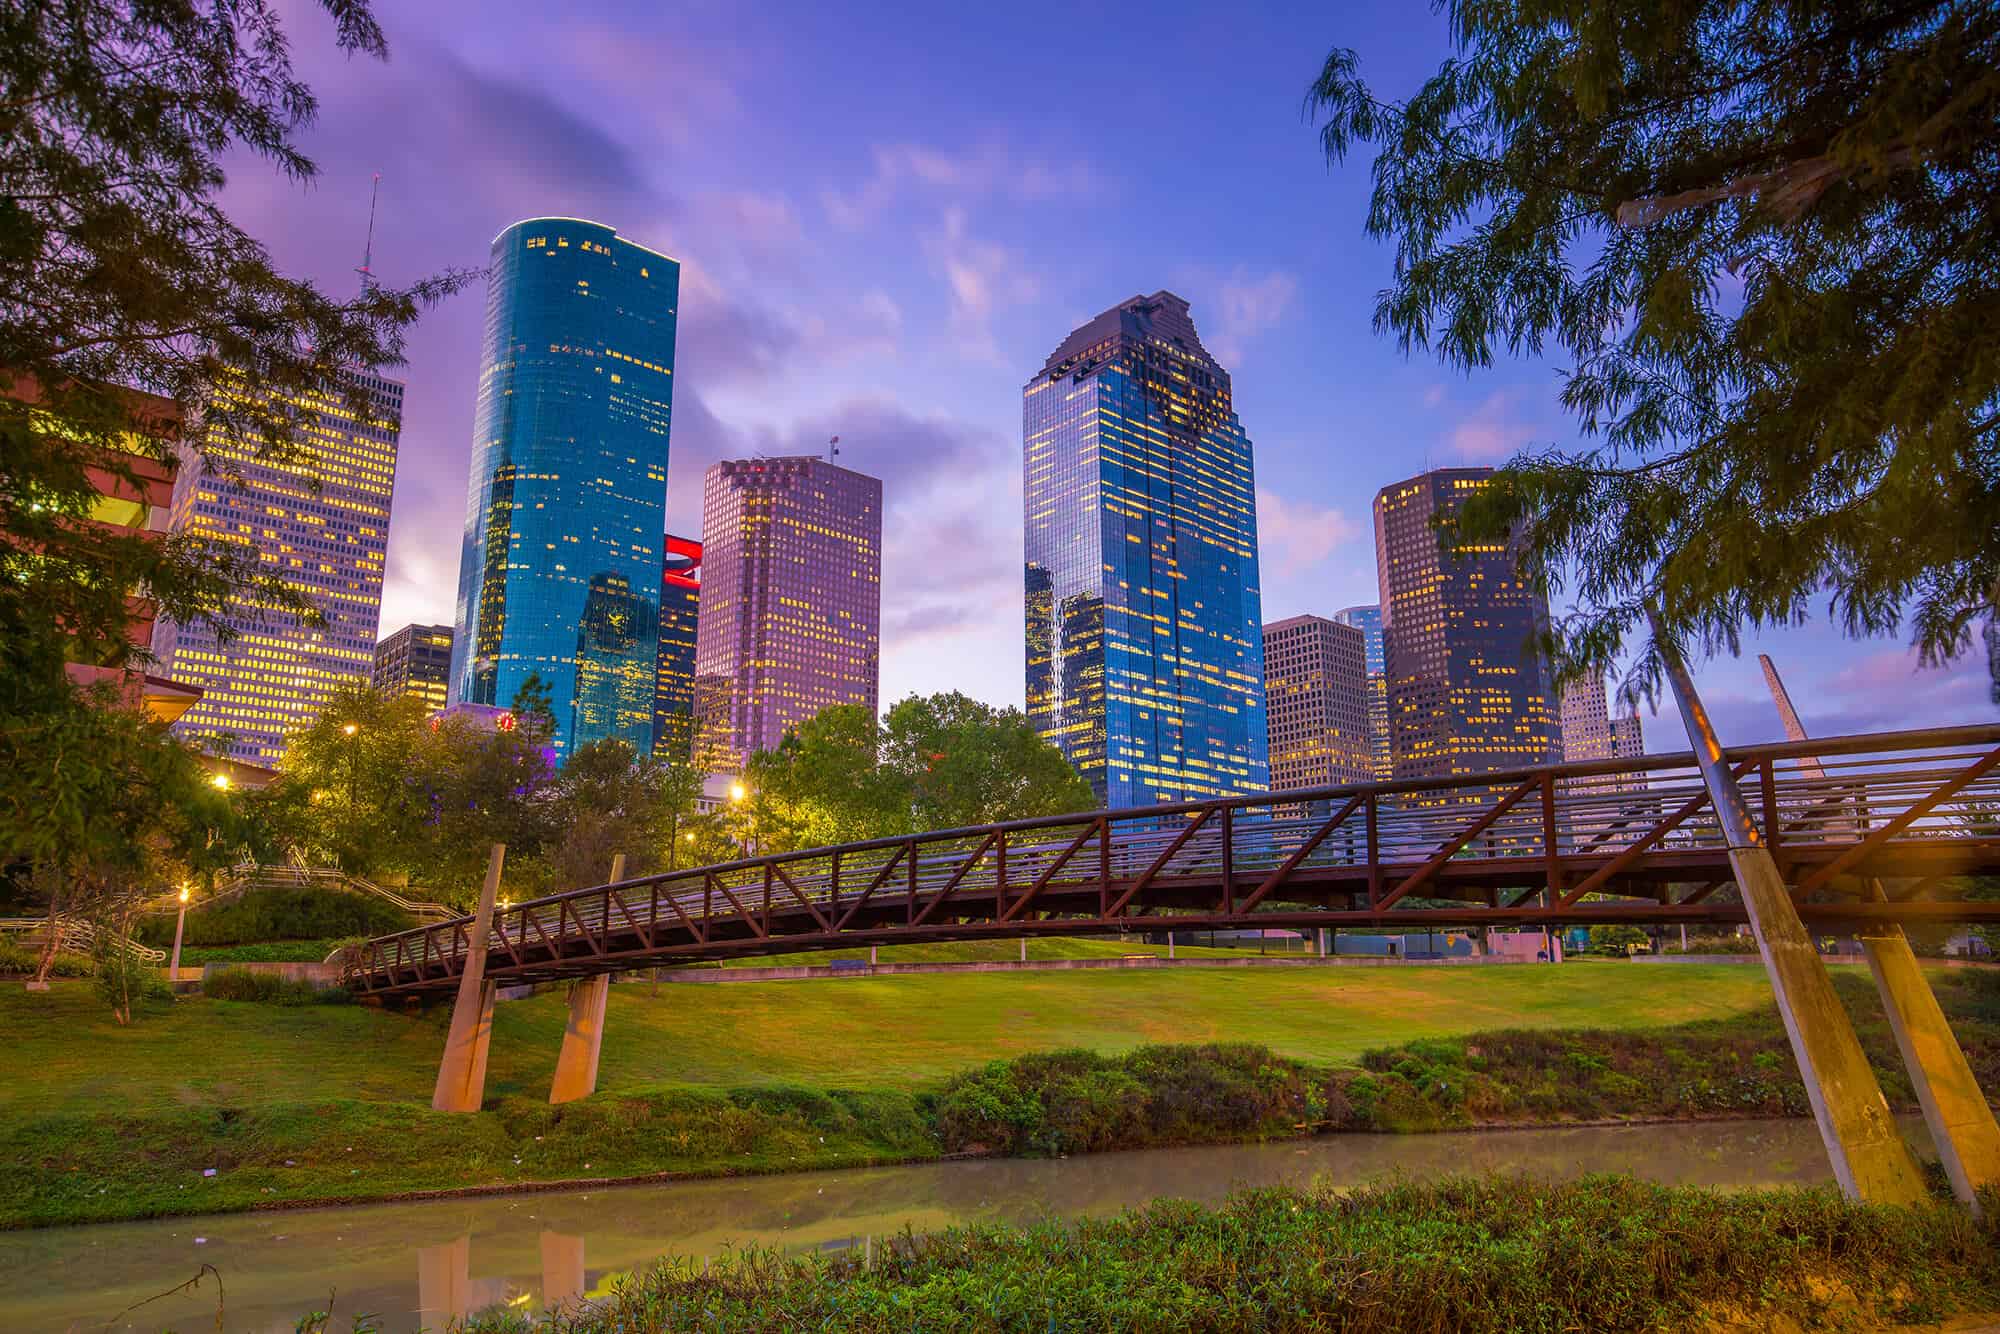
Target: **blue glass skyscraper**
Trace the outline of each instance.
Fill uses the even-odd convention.
[[[1269,784],[1252,445],[1234,411],[1230,376],[1201,345],[1184,299],[1165,291],[1130,299],[1075,330],[1023,389],[1027,706],[1032,725],[1063,751],[1107,807],[1118,807],[1259,791]]]
[[[680,267],[677,261],[620,237],[611,227],[576,219],[542,218],[518,223],[499,234],[492,246],[483,355],[459,583],[452,675],[453,700],[505,707],[532,673],[550,685],[556,722],[554,745],[559,756],[595,739],[618,736],[643,754],[653,745],[665,496]]]
[[[1331,619],[1360,630],[1364,633],[1367,680],[1367,714],[1373,777],[1382,782],[1394,777],[1391,749],[1387,695],[1386,663],[1381,610],[1379,605],[1361,605],[1343,609]]]

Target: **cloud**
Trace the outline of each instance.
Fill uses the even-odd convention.
[[[1449,449],[1461,462],[1487,465],[1502,463],[1533,443],[1537,435],[1535,427],[1515,415],[1516,397],[1512,391],[1501,390],[1488,395],[1471,414],[1453,428],[1448,438]]]
[[[1278,269],[1252,280],[1240,267],[1232,276],[1221,283],[1217,295],[1215,325],[1208,341],[1220,361],[1233,364],[1241,360],[1245,345],[1259,334],[1282,323],[1289,315],[1297,299],[1300,286],[1295,276]]]
[[[1040,291],[1033,267],[1014,249],[973,236],[965,209],[954,207],[946,210],[941,226],[925,237],[924,246],[946,284],[950,323],[960,349],[976,359],[999,361],[1000,356],[990,323],[1000,310],[1033,301]]]
[[[1293,578],[1323,564],[1341,547],[1364,536],[1363,525],[1337,509],[1320,507],[1304,501],[1289,501],[1278,494],[1260,487],[1256,493],[1260,565],[1265,577]]]
[[[858,230],[870,225],[903,194],[919,191],[942,192],[960,199],[996,196],[1029,202],[1084,197],[1097,193],[1103,184],[1086,161],[1055,162],[1020,156],[1003,142],[990,140],[980,145],[951,150],[909,143],[876,145],[871,152],[873,171],[859,186],[847,191],[827,189],[820,198],[829,220],[844,230]]]

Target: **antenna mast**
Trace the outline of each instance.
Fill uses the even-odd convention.
[[[381,172],[375,172],[372,178],[370,211],[365,243],[363,263],[355,271],[361,276],[361,289],[364,297],[372,294],[376,285],[372,267],[372,236],[381,177]]]

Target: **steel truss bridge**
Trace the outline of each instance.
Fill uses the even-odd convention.
[[[1384,929],[1620,923],[1743,923],[1723,836],[1689,752],[1450,779],[1405,781],[1033,819],[772,855],[624,880],[509,906],[492,914],[484,977],[506,986],[685,962],[864,945],[1110,932],[1328,926]],[[1943,898],[1949,877],[2000,872],[2000,724],[1733,747],[1723,752],[1806,923],[1821,930],[1848,930],[1870,921],[2000,922],[2000,904]],[[403,998],[452,992],[466,967],[471,916],[375,939],[343,952],[344,984],[361,994]]]

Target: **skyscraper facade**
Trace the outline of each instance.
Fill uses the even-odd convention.
[[[665,555],[660,597],[660,622],[655,701],[654,754],[675,763],[689,763],[694,733],[694,667],[697,638],[703,545],[698,541],[669,533],[664,536]]]
[[[447,703],[453,636],[452,626],[410,624],[383,639],[376,647],[373,676],[374,689],[391,697],[411,697],[420,700],[432,711],[443,709]]]
[[[1444,469],[1386,487],[1375,497],[1374,514],[1392,752],[1397,779],[1472,775],[1551,762],[1563,753],[1558,708],[1545,663],[1533,649],[1532,637],[1548,623],[1547,603],[1521,579],[1513,553],[1501,544],[1481,545],[1450,554],[1443,548],[1464,502],[1490,479],[1490,469]]]
[[[202,741],[226,757],[268,767],[282,758],[289,733],[316,716],[328,695],[338,687],[370,681],[373,669],[402,410],[403,385],[369,370],[340,370],[337,389],[270,404],[295,418],[295,458],[269,459],[264,443],[211,427],[207,461],[182,469],[176,484],[171,527],[213,541],[239,544],[257,551],[263,569],[318,605],[325,624],[308,626],[296,615],[249,598],[239,599],[225,620],[233,633],[225,642],[212,625],[162,623],[153,645],[166,675],[201,688],[203,697],[174,725],[178,734]],[[349,393],[368,404],[365,417],[351,410]]]
[[[1372,776],[1378,781],[1386,781],[1394,777],[1388,716],[1387,689],[1381,611],[1377,605],[1361,605],[1343,609],[1332,618],[1337,622],[1357,629],[1364,634],[1367,677],[1367,722]]]
[[[861,704],[873,715],[878,706],[882,482],[813,456],[722,461],[705,473],[701,583],[695,659],[696,761],[706,767],[737,768],[754,752],[775,749],[787,730],[833,704]]]
[[[1317,616],[1299,615],[1263,626],[1263,637],[1269,740],[1270,789],[1279,791],[1368,782],[1374,777],[1368,730],[1368,676],[1364,633],[1356,628]]]
[[[1252,446],[1234,410],[1230,376],[1201,345],[1185,299],[1163,291],[1114,306],[1070,334],[1023,389],[1026,698],[1030,720],[1112,808],[1264,790],[1269,778]]]
[[[532,673],[550,686],[558,758],[587,742],[615,736],[645,754],[654,742],[663,556],[661,523],[668,459],[680,265],[593,222],[545,217],[516,223],[492,243],[482,364],[459,581],[452,672],[453,701],[505,707]]]

